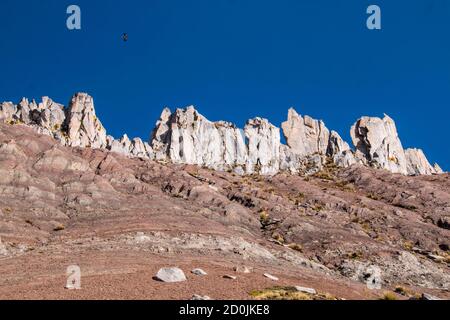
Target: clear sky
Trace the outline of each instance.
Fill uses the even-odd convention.
[[[0,61],[1,65],[0,100],[18,102],[22,96],[39,99],[45,95],[65,105],[76,91],[89,92],[95,99],[97,114],[110,134],[119,138],[123,133],[147,139],[164,106],[173,108],[194,105],[210,120],[228,120],[243,126],[247,119],[257,116],[265,117],[278,126],[286,119],[288,107],[294,106],[299,113],[323,119],[329,128],[337,131],[348,141],[350,126],[362,115],[381,116],[386,113],[395,119],[404,147],[422,147],[430,160],[439,162],[444,169],[450,170],[449,122],[450,118],[450,1],[445,0],[144,0],[115,1],[111,0],[0,0]],[[380,5],[382,12],[382,31],[369,31],[366,27],[366,9],[371,4]],[[71,4],[79,5],[82,13],[82,30],[70,32],[66,27],[66,9]],[[121,35],[126,32],[129,37],[128,42],[122,42]]]

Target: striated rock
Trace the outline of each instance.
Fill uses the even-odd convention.
[[[117,140],[107,134],[105,129],[97,118],[92,97],[85,93],[77,93],[72,97],[68,109],[45,96],[40,103],[23,98],[17,106],[10,102],[0,103],[0,121],[12,124],[24,124],[30,126],[37,132],[54,138],[64,146],[104,149],[119,153],[125,156],[184,164],[203,166],[214,170],[231,171],[239,175],[251,174],[274,175],[281,170],[296,174],[313,174],[323,169],[323,165],[330,160],[338,166],[345,168],[357,163],[387,170],[391,172],[413,175],[425,175],[443,173],[438,165],[431,166],[422,151],[418,149],[403,150],[394,121],[386,115],[383,119],[378,118],[362,117],[352,128],[351,133],[356,149],[355,153],[336,131],[329,131],[323,122],[307,116],[302,117],[293,108],[289,109],[287,121],[282,124],[283,133],[288,145],[280,144],[280,130],[265,119],[257,118],[249,120],[243,131],[231,123],[222,121],[214,122],[209,121],[192,106],[172,112],[165,107],[152,133],[150,143],[144,142],[139,138],[129,139],[127,135]]]
[[[89,169],[89,164],[81,158],[71,157],[73,158],[68,158],[65,153],[57,148],[53,148],[43,153],[43,154],[35,164],[34,168],[38,170],[53,171],[77,171],[84,172]]]
[[[2,143],[0,145],[0,162],[2,162],[2,165],[5,166],[5,162],[10,162],[16,165],[16,164],[26,160],[27,158],[26,154],[23,151],[19,145],[14,141],[8,141],[10,142]]]
[[[248,155],[247,147],[245,143],[245,140],[243,131],[235,126],[235,125],[228,122],[220,121],[215,123],[216,127],[219,132],[224,150],[223,151],[223,158],[224,162],[227,167],[241,166],[245,165]]]
[[[393,173],[407,174],[408,173],[405,153],[398,135],[395,123],[389,116],[385,115],[384,119],[369,117],[364,117],[358,120],[351,129],[351,134],[353,142],[356,148],[356,158],[366,164],[378,168],[387,170]]]
[[[174,163],[202,165],[212,169],[221,170],[227,170],[239,165],[244,165],[246,161],[247,155],[245,143],[241,131],[232,124],[227,122],[212,122],[208,120],[200,114],[192,106],[185,109],[178,109],[172,115],[167,108],[163,112],[152,135],[152,146],[156,160],[162,160],[167,158]]]
[[[96,116],[92,97],[85,93],[77,93],[72,98],[66,113],[65,130],[68,136],[67,142],[67,146],[78,147],[107,148],[107,137],[106,130]]]
[[[435,167],[431,166],[422,150],[420,149],[406,149],[405,153],[407,164],[407,173],[410,175],[430,175],[440,173],[442,173],[442,171],[436,163]]]
[[[280,132],[278,128],[270,124],[268,120],[260,118],[256,118],[248,121],[244,130],[248,143],[248,157],[246,165],[246,170],[249,175],[255,172],[264,175],[274,175],[279,171],[280,163]]]
[[[282,124],[282,128],[287,144],[295,154],[306,156],[311,155],[316,153],[325,155],[328,149],[329,137],[330,134],[323,121],[315,120],[308,116],[302,117],[292,108],[288,112],[288,120]]]

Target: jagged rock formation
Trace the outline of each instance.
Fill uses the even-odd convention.
[[[280,133],[278,128],[270,124],[268,120],[259,118],[256,118],[248,121],[245,127],[245,135],[248,141],[248,159],[246,165],[247,173],[257,172],[266,175],[271,175],[276,174],[279,170],[280,148]]]
[[[92,97],[84,93],[78,93],[72,97],[72,98],[66,113],[66,119],[64,128],[68,135],[66,145],[74,147],[106,148],[107,144],[106,137],[107,137],[106,130],[96,116]]]
[[[420,149],[405,149],[405,154],[407,162],[407,171],[409,175],[429,175],[439,173],[437,174],[443,173],[442,169],[436,164],[433,166],[431,166],[422,150]]]
[[[72,98],[67,109],[45,96],[38,105],[34,100],[30,102],[24,97],[17,106],[10,102],[0,103],[0,120],[10,124],[25,124],[32,127],[40,133],[48,135],[56,139],[66,146],[105,149],[131,157],[137,157],[180,164],[191,164],[223,171],[233,171],[238,174],[251,174],[274,175],[281,171],[287,171],[293,173],[312,174],[321,170],[325,164],[330,161],[340,167],[348,167],[356,163],[407,175],[426,175],[442,173],[438,165],[431,166],[421,150],[411,149],[404,151],[393,120],[387,116],[382,119],[378,118],[364,117],[358,120],[351,130],[351,136],[356,149],[354,152],[337,132],[328,130],[323,121],[300,115],[292,108],[288,111],[288,119],[281,126],[287,145],[280,144],[280,130],[265,119],[257,118],[249,120],[243,130],[228,122],[211,122],[202,115],[192,106],[172,112],[169,108],[164,109],[150,138],[150,143],[144,142],[139,138],[130,139],[126,134],[118,140],[109,135],[96,115],[92,97],[85,93],[77,93]]]
[[[341,167],[348,167],[356,163],[356,159],[355,158],[353,152],[347,142],[344,141],[336,131],[331,131],[327,152],[327,155],[332,158],[333,162],[337,165]]]
[[[395,123],[389,116],[385,115],[383,119],[372,117],[364,117],[358,120],[351,129],[351,136],[356,149],[355,155],[358,160],[367,165],[387,170],[394,173],[409,174],[430,174],[441,173],[437,167],[431,167],[423,153],[416,150],[410,150],[407,157],[398,135]]]
[[[347,167],[356,163],[353,153],[348,145],[340,136],[337,132],[328,130],[323,121],[315,120],[308,116],[302,117],[292,108],[288,112],[288,120],[282,124],[283,133],[289,148],[284,147],[282,150],[282,168],[294,172],[302,171],[307,173],[313,173],[320,170],[328,157],[337,165],[343,167]],[[312,171],[307,169],[312,167]]]
[[[288,120],[282,124],[282,128],[287,144],[292,150],[296,154],[303,156],[308,156],[314,154],[326,154],[328,149],[330,133],[323,122],[313,119],[309,116],[301,117],[292,107],[288,112]]]
[[[396,173],[407,174],[406,161],[405,153],[397,133],[396,127],[394,121],[386,115],[383,119],[372,117],[364,117],[358,120],[352,128],[351,133],[353,142],[356,147],[356,157],[364,163]]]
[[[246,164],[247,158],[247,150],[245,145],[244,138],[240,130],[230,123],[221,121],[213,123],[197,112],[194,107],[191,106],[185,109],[178,109],[172,114],[169,109],[164,109],[153,133],[151,143],[155,153],[156,160],[169,160],[175,163],[192,164],[203,166],[218,170],[228,170],[238,166],[242,166]]]

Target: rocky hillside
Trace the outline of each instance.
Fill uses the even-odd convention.
[[[92,98],[84,94],[76,94],[67,108],[46,98],[39,104],[23,100],[17,105],[3,102],[0,113],[5,122],[0,126],[0,299],[23,298],[53,299],[62,298],[97,299],[114,298],[187,299],[208,296],[215,299],[290,298],[315,299],[376,299],[386,297],[403,299],[430,295],[450,299],[449,245],[450,233],[450,176],[431,166],[420,150],[403,150],[392,119],[361,118],[352,129],[354,151],[333,131],[328,131],[323,123],[290,110],[287,121],[281,126],[288,145],[281,145],[279,129],[263,119],[252,119],[242,131],[229,123],[208,121],[193,108],[172,112],[164,110],[148,143],[126,137],[116,140],[108,136],[95,114]],[[152,279],[162,267],[180,267],[187,277],[185,281],[170,284]],[[66,268],[70,265],[80,265],[82,276],[82,290],[66,290]],[[368,289],[367,282],[375,278],[380,280],[381,289]],[[190,272],[199,268],[208,273]],[[291,292],[296,286],[301,294]]]

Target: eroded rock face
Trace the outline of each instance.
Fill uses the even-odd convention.
[[[164,110],[160,118],[152,135],[152,145],[156,160],[169,160],[175,163],[190,164],[199,165],[218,170],[227,170],[232,169],[237,166],[244,165],[247,158],[247,151],[242,132],[237,127],[230,123],[222,121],[218,122],[211,122],[198,112],[194,107],[190,106],[185,109],[177,109],[173,114],[167,109]]]
[[[407,162],[407,171],[409,175],[427,175],[438,174],[442,173],[442,171],[437,164],[435,166],[431,166],[425,155],[421,149],[405,149],[405,154]]]
[[[249,174],[254,172],[266,175],[271,175],[275,174],[279,171],[280,163],[280,129],[270,124],[268,120],[260,118],[256,118],[248,121],[244,129],[245,135],[248,141],[248,159],[246,165],[246,169]]]
[[[171,116],[171,112],[169,108],[165,108],[162,112],[160,118],[157,122],[151,136],[150,142],[152,146],[156,160],[166,160],[168,156],[171,136],[170,135],[169,121]]]
[[[330,135],[328,147],[327,152],[327,156],[331,157],[335,164],[341,167],[348,167],[356,163],[356,160],[353,152],[347,142],[344,141],[336,131],[332,131]]]
[[[177,109],[175,113],[170,117],[169,123],[171,132],[171,136],[169,152],[169,159],[175,163],[203,165],[214,168],[218,168],[223,163],[222,154],[222,143],[220,135],[214,124],[197,112],[194,107],[191,106],[185,109]]]
[[[93,98],[87,94],[83,93],[77,93],[72,98],[66,113],[66,118],[65,127],[68,136],[67,143],[68,146],[79,147],[106,148],[107,144],[107,135],[105,129],[97,117],[95,112]]]
[[[288,111],[288,120],[282,124],[283,133],[286,139],[287,144],[292,150],[296,154],[304,156],[308,156],[316,153],[325,155],[327,151],[328,147],[330,133],[323,122],[324,121],[315,120],[308,116],[302,117],[292,108]]]
[[[239,175],[256,173],[264,175],[273,175],[280,171],[287,171],[293,174],[312,174],[322,170],[324,164],[331,161],[338,166],[346,168],[356,163],[368,165],[395,173],[414,175],[442,173],[442,169],[436,164],[432,167],[421,150],[411,149],[404,151],[393,120],[386,115],[384,119],[365,117],[361,118],[352,128],[351,132],[356,151],[353,151],[337,132],[328,130],[323,121],[300,115],[292,108],[288,111],[288,120],[282,124],[283,134],[288,145],[282,145],[280,141],[280,130],[265,119],[257,118],[249,120],[243,130],[228,122],[223,121],[213,122],[208,120],[192,106],[172,112],[168,108],[164,109],[151,135],[150,144],[138,138],[131,139],[126,135],[117,140],[107,134],[105,129],[96,115],[92,97],[85,93],[77,93],[72,97],[68,109],[45,96],[40,103],[23,98],[17,106],[10,102],[0,103],[0,121],[12,124],[24,124],[32,127],[39,133],[55,138],[63,145],[74,147],[89,147],[95,149],[105,149],[130,157],[136,157],[180,164],[191,164],[222,171],[232,171]]]
[[[291,108],[288,113],[288,120],[282,124],[283,134],[286,138],[287,146],[282,146],[281,151],[280,168],[283,170],[288,170],[293,173],[300,171],[313,173],[319,171],[324,161],[317,161],[320,157],[328,156],[337,165],[341,167],[347,167],[353,165],[356,161],[353,152],[345,141],[334,131],[330,132],[325,125],[323,121],[313,119],[309,116],[301,117],[295,110]]]
[[[352,128],[351,131],[352,140],[356,148],[356,158],[365,164],[370,165],[376,168],[385,169],[393,173],[407,174],[408,173],[405,153],[398,135],[395,123],[389,116],[385,115],[383,119],[372,117],[364,117],[358,120]]]

